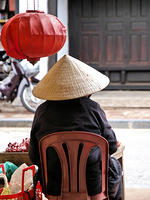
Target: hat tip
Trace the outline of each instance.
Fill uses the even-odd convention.
[[[61,58],[70,58],[71,56],[67,54],[66,54]]]

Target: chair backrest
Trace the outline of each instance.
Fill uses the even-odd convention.
[[[102,169],[102,185],[100,197],[99,199],[108,199],[108,151],[109,153],[108,147],[108,143],[105,138],[93,133],[81,131],[66,131],[64,132],[58,132],[46,135],[41,139],[39,143],[39,147],[41,162],[42,176],[45,187],[47,186],[48,178],[47,170],[47,166],[46,151],[48,147],[54,148],[57,153],[61,163],[62,173],[62,177],[61,196],[58,198],[49,195],[45,197],[49,199],[57,199],[70,200],[72,197],[72,200],[82,200],[91,199],[88,197],[86,183],[86,165],[88,156],[90,151],[92,147],[97,146],[101,149]],[[78,153],[80,144],[82,144],[83,148],[79,159]],[[69,161],[68,160],[65,152],[63,147],[64,143],[67,148],[68,153]]]

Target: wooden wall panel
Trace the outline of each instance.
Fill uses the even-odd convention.
[[[150,0],[77,0],[75,1],[69,1],[69,21],[70,43],[70,54],[92,66],[108,75],[111,79],[111,84],[116,83],[120,84],[123,88],[127,88],[126,84],[130,80],[126,77],[132,77],[135,72],[135,76],[133,79],[136,85],[137,83],[143,87],[140,88],[150,88],[150,80],[146,79],[147,86],[145,87],[143,85],[144,75],[145,73],[149,74],[150,68]],[[139,78],[140,72],[142,77]]]

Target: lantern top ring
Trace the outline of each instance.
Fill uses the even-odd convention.
[[[26,13],[44,13],[44,11],[34,10],[26,10]]]

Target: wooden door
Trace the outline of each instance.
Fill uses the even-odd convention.
[[[150,18],[150,0],[69,0],[69,34],[70,47],[69,51],[71,55],[94,67],[95,68],[104,73],[111,79],[111,83],[108,89],[150,89]]]

